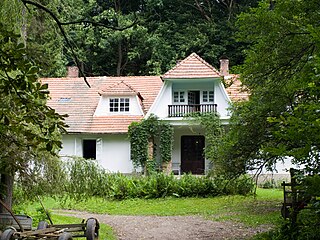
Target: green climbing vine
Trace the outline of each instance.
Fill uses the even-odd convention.
[[[141,167],[145,168],[147,163],[151,160],[154,163],[157,156],[157,152],[155,148],[155,144],[153,144],[153,159],[149,159],[148,149],[148,145],[150,141],[154,143],[155,139],[159,139],[159,154],[160,164],[164,162],[168,162],[171,160],[171,156],[173,143],[173,127],[169,124],[165,122],[158,119],[155,115],[151,115],[149,118],[141,120],[140,122],[134,122],[130,124],[128,131],[128,136],[130,140],[131,146],[131,159],[135,167]]]

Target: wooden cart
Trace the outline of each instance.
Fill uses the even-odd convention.
[[[0,240],[27,239],[39,239],[62,240],[69,240],[75,238],[84,237],[88,240],[93,240],[98,239],[99,233],[99,223],[97,219],[93,218],[90,218],[85,221],[84,219],[80,224],[49,224],[45,221],[40,221],[36,230],[25,230],[17,229],[12,226],[7,228],[1,235]]]
[[[0,240],[18,240],[39,239],[62,240],[69,240],[75,238],[84,237],[88,240],[95,240],[99,238],[99,228],[100,228],[98,220],[94,218],[89,218],[86,220],[82,220],[81,224],[53,224],[50,216],[47,211],[44,207],[39,197],[38,197],[41,204],[48,217],[50,224],[48,222],[44,221],[39,222],[37,229],[33,230],[32,227],[32,220],[29,216],[23,215],[15,215],[7,205],[0,199],[0,203],[8,212],[8,214],[0,214],[0,225],[5,225],[7,227],[0,236]]]

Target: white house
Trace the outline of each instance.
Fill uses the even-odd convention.
[[[204,112],[215,111],[219,113],[223,123],[227,124],[229,119],[228,109],[230,101],[247,99],[247,93],[241,91],[240,83],[235,75],[228,75],[228,60],[221,60],[221,70],[217,70],[197,55],[193,53],[162,76],[99,77],[91,77],[87,78],[90,88],[86,84],[83,79],[76,76],[71,76],[64,78],[48,78],[42,79],[42,83],[48,83],[51,98],[47,103],[59,113],[70,115],[66,118],[67,134],[63,135],[63,147],[59,155],[66,157],[75,155],[87,158],[94,158],[106,169],[112,172],[130,173],[134,171],[130,156],[130,143],[127,137],[128,126],[134,121],[139,121],[153,113],[160,119],[166,121],[174,127],[174,143],[172,155],[172,164],[182,172],[191,172],[195,174],[204,174],[209,168],[209,162],[204,157],[203,150],[206,143],[203,131],[200,126],[190,126],[190,122],[186,121],[184,116],[191,112]],[[222,81],[223,77],[228,81],[232,80],[232,85],[226,89]]]

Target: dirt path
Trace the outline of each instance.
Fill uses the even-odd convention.
[[[59,211],[58,214],[72,216],[86,219],[90,217],[95,217],[102,223],[110,225],[114,230],[119,240],[140,240],[144,239],[163,240],[206,240],[213,239],[217,240],[234,239],[247,239],[259,232],[269,230],[266,228],[248,228],[236,223],[228,222],[217,222],[204,219],[199,216],[166,216],[162,217],[158,216],[119,216],[100,214],[94,214],[85,212],[71,211]]]

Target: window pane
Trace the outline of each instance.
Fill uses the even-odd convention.
[[[114,98],[110,99],[110,101],[109,108],[110,112],[118,112],[119,110],[119,99],[117,98]]]
[[[178,92],[174,92],[174,102],[179,102],[179,93]]]
[[[180,93],[180,102],[185,102],[184,96],[184,92],[182,90]]]
[[[209,91],[209,102],[214,102],[214,92],[213,91]]]
[[[129,111],[129,107],[130,99],[128,98],[112,98],[114,99],[110,99],[110,112],[127,112]]]
[[[208,92],[207,91],[203,91],[203,102],[208,102]]]

